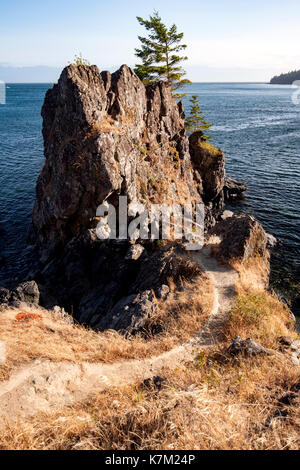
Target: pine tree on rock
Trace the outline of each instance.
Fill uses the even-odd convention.
[[[173,91],[181,88],[184,84],[191,83],[188,79],[182,78],[187,74],[180,65],[183,61],[187,60],[186,56],[177,55],[188,46],[181,44],[184,33],[178,33],[177,28],[175,24],[168,29],[156,10],[151,17],[147,20],[137,16],[139,23],[149,31],[148,37],[139,37],[141,44],[141,48],[135,49],[137,57],[141,58],[142,64],[137,64],[135,68],[135,72],[143,82],[147,85],[161,81],[168,83],[172,88]]]
[[[187,131],[191,133],[199,130],[203,131],[203,140],[208,140],[212,137],[205,135],[204,131],[209,131],[211,127],[211,123],[207,121],[203,115],[202,111],[199,104],[199,99],[197,95],[192,95],[190,100],[189,115],[186,119],[186,127]]]

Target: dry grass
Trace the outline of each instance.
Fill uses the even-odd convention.
[[[122,134],[121,133],[121,131],[115,124],[115,122],[111,116],[107,115],[108,116],[105,116],[103,120],[99,121],[95,121],[92,125],[89,132],[87,134],[87,138],[92,137],[92,138],[96,138],[102,134],[104,133],[108,133],[112,132],[118,135]]]
[[[246,261],[242,262],[235,260],[229,262],[231,266],[239,272],[240,278],[240,282],[238,288],[246,292],[259,291],[264,291],[268,288],[269,282],[270,267],[269,262],[269,254],[267,253],[265,258],[258,256],[251,258]]]
[[[0,449],[53,449],[57,450],[76,449],[124,450],[197,449],[207,450],[256,449],[299,449],[299,398],[290,407],[282,407],[277,400],[299,381],[299,370],[291,367],[288,358],[282,354],[272,358],[242,360],[239,362],[231,360],[223,349],[217,349],[200,355],[195,363],[179,365],[176,371],[165,370],[164,375],[167,380],[166,384],[161,391],[138,384],[134,387],[111,389],[94,397],[88,401],[52,414],[41,414],[20,423],[8,425],[2,432],[0,438]]]
[[[268,292],[254,291],[251,293],[240,293],[237,297],[228,327],[228,332],[231,337],[240,336],[244,338],[252,338],[259,341],[265,346],[271,348],[276,346],[277,338],[281,336],[294,336],[296,340],[297,335],[294,330],[294,324],[289,309],[274,295]]]
[[[216,156],[220,154],[221,153],[220,149],[219,149],[210,143],[211,142],[199,140],[200,147],[207,151],[213,156]]]
[[[54,362],[97,362],[110,363],[128,359],[133,359],[150,357],[170,350],[177,345],[193,336],[203,325],[210,312],[212,304],[212,288],[211,283],[205,275],[198,275],[191,283],[183,282],[182,291],[177,292],[170,278],[170,285],[174,289],[168,301],[164,303],[159,302],[157,314],[149,322],[142,334],[127,338],[120,333],[113,331],[98,333],[79,325],[68,324],[65,320],[51,312],[44,310],[36,310],[32,312],[39,315],[35,318],[31,317],[27,322],[18,320],[19,310],[12,309],[0,314],[0,340],[5,341],[7,353],[7,360],[5,365],[0,365],[0,381],[7,380],[11,370],[36,359],[48,359]],[[32,313],[29,309],[26,313]]]
[[[179,363],[176,369],[170,370],[166,367],[161,373],[166,380],[161,390],[144,384],[109,389],[92,397],[87,401],[51,414],[39,414],[21,422],[7,425],[2,431],[0,437],[0,449],[87,450],[140,450],[145,449],[158,450],[189,449],[212,450],[299,450],[300,400],[296,393],[289,406],[281,404],[280,398],[294,389],[299,382],[299,367],[292,365],[290,351],[282,351],[278,342],[278,336],[285,334],[295,337],[288,310],[275,296],[261,289],[252,289],[242,280],[247,278],[247,269],[255,267],[256,261],[240,268],[243,272],[238,289],[238,295],[227,331],[227,340],[211,349],[195,352],[195,362]],[[235,335],[257,339],[273,350],[273,355],[256,358],[231,358],[226,349]],[[79,327],[69,327],[75,336],[70,339],[70,346],[76,344],[76,329],[82,334]],[[185,306],[190,306],[189,291],[185,289]],[[256,281],[263,273],[262,266],[257,265]],[[169,332],[176,331],[176,322],[171,323]],[[188,311],[181,319],[188,321]],[[166,303],[162,316],[169,310]]]
[[[243,263],[235,261],[232,266],[240,273],[240,280],[237,286],[237,297],[232,310],[230,321],[228,325],[228,333],[230,337],[234,337],[239,336],[245,338],[251,337],[256,340],[260,341],[264,346],[271,348],[277,346],[277,340],[279,336],[288,336],[297,338],[297,334],[295,331],[295,324],[288,306],[282,303],[275,294],[267,290],[269,271],[269,263],[267,258],[257,257],[250,259]]]

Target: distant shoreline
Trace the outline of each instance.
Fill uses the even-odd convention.
[[[257,81],[251,82],[253,81],[242,81],[244,82],[238,81],[237,82],[231,81],[193,81],[192,83],[193,85],[198,84],[242,84],[247,85],[251,84],[256,85],[270,85],[270,83],[263,81],[261,82]],[[6,85],[10,86],[11,85],[46,85],[51,84],[51,85],[57,82],[57,81],[53,82],[49,81],[42,82],[38,81],[40,82],[6,82]]]
[[[284,73],[278,76],[273,77],[270,82],[271,85],[292,85],[295,81],[300,80],[300,70],[296,71],[294,71],[286,73]]]

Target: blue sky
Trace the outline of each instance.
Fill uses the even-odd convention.
[[[142,34],[143,30],[138,24],[136,16],[148,16],[156,8],[168,25],[175,22],[180,30],[185,32],[185,41],[188,45],[187,53],[189,60],[185,66],[191,79],[195,81],[266,81],[275,73],[300,67],[300,0],[210,0],[163,0],[159,1],[145,0],[55,0],[42,2],[37,0],[11,0],[7,2],[1,0],[0,7],[1,20],[0,35],[0,79],[7,79],[1,77],[1,71],[10,71],[11,81],[22,81],[23,73],[26,70],[26,80],[35,81],[36,68],[32,70],[32,80],[30,76],[30,69],[24,69],[19,67],[49,66],[44,75],[52,81],[62,67],[72,60],[75,54],[81,52],[91,63],[95,63],[102,69],[113,69],[124,63],[135,64],[134,49],[138,44],[137,34]]]

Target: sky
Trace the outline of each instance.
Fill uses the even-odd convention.
[[[185,33],[184,41],[188,46],[187,51],[188,61],[183,64],[190,79],[197,82],[248,81],[267,82],[275,74],[300,68],[300,0],[153,0],[32,0],[0,0],[0,80],[9,82],[36,81],[52,82],[57,79],[62,68],[74,59],[75,54],[81,53],[90,63],[98,65],[101,70],[114,70],[124,63],[132,66],[137,62],[133,51],[139,44],[138,35],[143,35],[145,31],[137,22],[136,16],[148,17],[156,8],[167,25],[176,23],[179,30]]]

